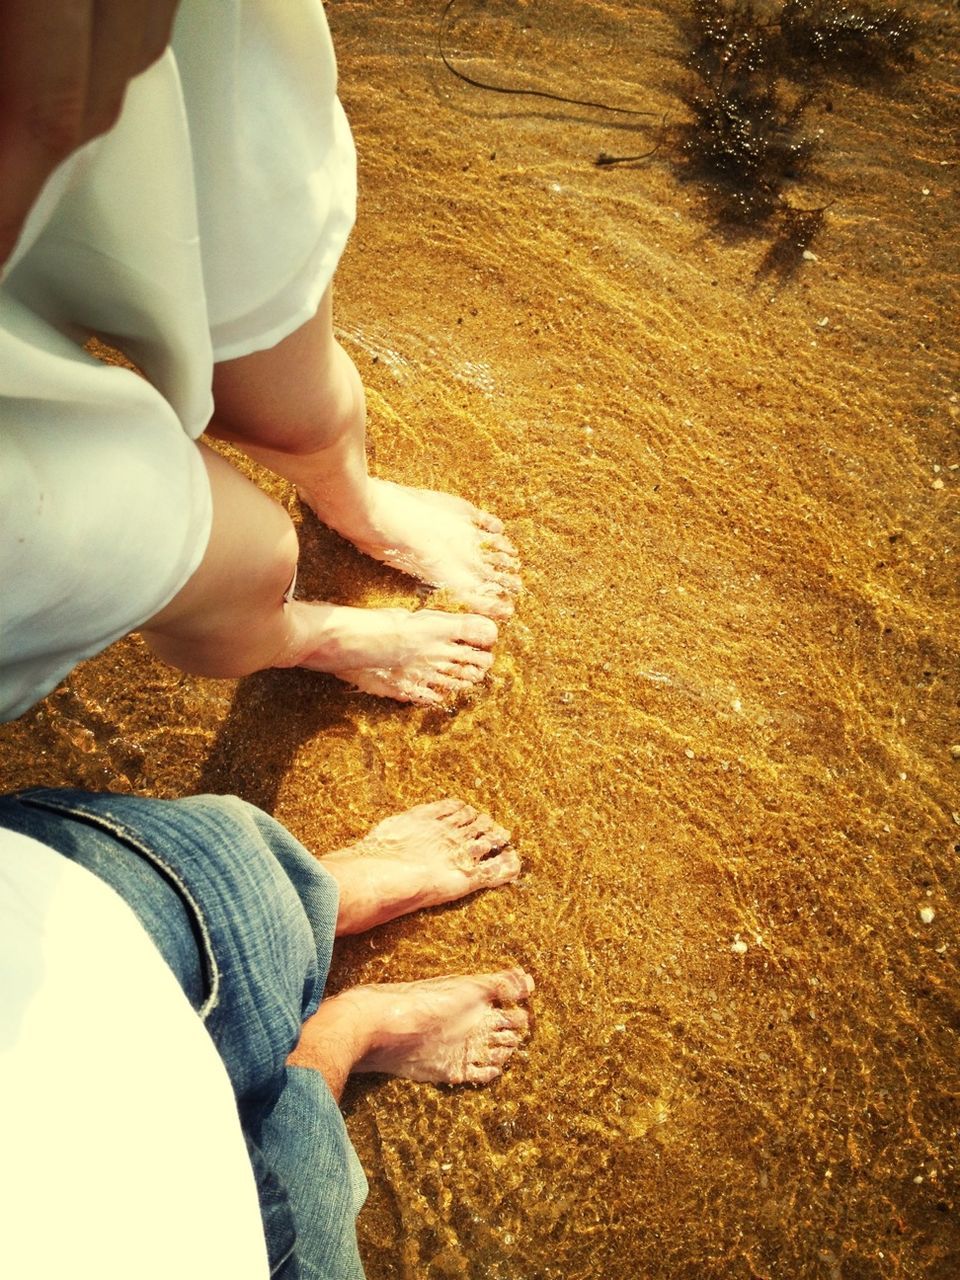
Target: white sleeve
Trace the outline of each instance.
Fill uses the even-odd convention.
[[[136,917],[116,894],[90,873],[27,837],[0,830],[0,1089],[4,1113],[0,1158],[0,1275],[108,1280],[167,1280],[180,1276],[228,1276],[233,1280],[266,1280],[268,1266],[255,1185],[226,1072],[207,1033]]]

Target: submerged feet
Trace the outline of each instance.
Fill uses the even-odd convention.
[[[498,1076],[530,1028],[526,1004],[535,983],[520,967],[492,973],[438,978],[418,982],[362,985],[322,1001],[314,1015],[306,1021],[288,1063],[321,1071],[337,1097],[350,1072],[381,1072],[434,1083],[487,1083]],[[477,889],[507,883],[518,875],[521,863],[508,846],[509,832],[461,800],[448,799],[423,805],[383,821],[355,845],[321,859],[321,863],[337,880],[341,895],[336,934],[370,928],[403,913],[460,898]]]
[[[295,618],[294,629],[298,637],[286,658],[279,665],[297,665],[331,674],[365,692],[423,705],[440,705],[482,681],[493,663],[492,648],[498,635],[496,624],[486,617],[433,610],[367,609],[292,601],[287,607]]]
[[[358,843],[322,859],[322,865],[336,878],[340,891],[340,906],[337,924],[337,935],[364,931],[409,912],[454,901],[476,891],[509,883],[520,874],[520,858],[509,845],[510,833],[495,823],[492,818],[459,800],[449,799],[419,806],[383,821]]]
[[[504,535],[502,521],[461,498],[446,493],[404,486],[370,476],[367,481],[367,499],[362,512],[354,506],[343,513],[328,511],[301,488],[301,495],[317,515],[364,553],[431,586],[444,589],[453,599],[476,613],[500,620],[513,616],[514,601],[520,589],[519,560],[515,547]]]
[[[523,969],[515,968],[496,973],[432,979],[418,982],[358,986],[325,1001],[303,1028],[300,1046],[291,1061],[309,1066],[313,1040],[322,1045],[334,1037],[346,1037],[356,1046],[353,1072],[383,1072],[419,1081],[442,1083],[488,1083],[497,1077],[521,1043],[529,1027],[529,1016],[524,1006],[535,985]]]

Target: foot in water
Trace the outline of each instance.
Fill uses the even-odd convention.
[[[515,880],[522,869],[518,854],[509,845],[510,833],[463,801],[452,798],[418,806],[380,822],[367,836],[352,846],[322,858],[321,863],[336,879],[341,893],[336,935],[362,932],[409,912],[454,901],[481,889],[497,887]]]
[[[447,493],[404,486],[369,476],[363,511],[354,505],[346,515],[328,512],[301,487],[300,495],[318,517],[368,555],[431,586],[445,590],[452,599],[476,613],[501,620],[511,617],[521,585],[517,550],[504,534],[502,521],[463,499]]]
[[[497,638],[497,625],[488,617],[426,609],[367,609],[292,601],[287,605],[294,637],[285,656],[275,665],[298,666],[331,674],[366,693],[418,704],[440,706],[483,681],[493,662],[492,648]]]
[[[518,967],[494,973],[439,978],[416,982],[358,986],[322,1002],[316,1014],[303,1025],[300,1053],[309,1061],[312,1038],[319,1037],[321,1046],[341,1034],[358,1046],[353,1072],[381,1072],[418,1081],[455,1084],[488,1083],[499,1076],[529,1030],[529,1015],[524,1005],[534,988],[533,979]]]

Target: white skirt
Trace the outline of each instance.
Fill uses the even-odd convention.
[[[212,364],[273,346],[312,316],[333,274],[355,218],[356,176],[353,142],[336,93],[336,64],[320,0],[183,0],[171,50],[130,86],[116,127],[65,161],[45,185],[0,283],[0,718],[14,718],[46,694],[74,665],[155,616],[195,571],[206,548],[210,526],[210,489],[195,441],[212,416]],[[148,380],[96,361],[79,345],[92,333],[116,344],[144,371]]]

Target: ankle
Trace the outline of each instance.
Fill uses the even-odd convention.
[[[325,1076],[333,1056],[345,1075],[357,1068],[363,1059],[379,1047],[379,1038],[374,1031],[374,1022],[367,1014],[363,987],[357,987],[323,1000],[316,1012],[303,1024],[299,1041],[287,1058],[288,1065],[305,1067],[321,1071]]]

